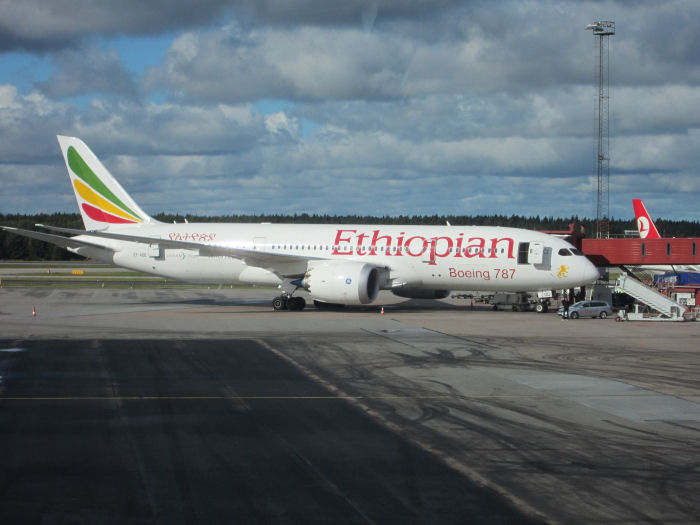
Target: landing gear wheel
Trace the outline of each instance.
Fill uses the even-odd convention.
[[[273,299],[272,304],[273,307],[275,311],[277,311],[286,310],[288,305],[287,302],[286,298],[282,296],[278,296]]]
[[[287,301],[287,308],[291,311],[303,310],[306,305],[306,301],[301,297],[290,297]]]

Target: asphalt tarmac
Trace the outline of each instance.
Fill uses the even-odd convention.
[[[271,290],[85,290],[31,288],[0,291],[0,523],[696,523],[700,512],[700,373],[699,323],[617,323],[613,320],[560,321],[555,314],[494,312],[463,301],[404,301],[384,296],[385,316],[375,307],[338,311],[271,312]]]
[[[474,523],[532,523],[493,491],[468,480],[408,440],[382,427],[347,401],[310,380],[289,363],[252,340],[125,340],[58,340],[0,342],[4,376],[0,429],[0,480],[0,518],[3,523],[415,523],[463,523],[467,516]]]

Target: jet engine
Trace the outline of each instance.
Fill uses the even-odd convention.
[[[303,286],[310,292],[314,299],[329,303],[352,305],[368,304],[375,300],[379,291],[380,273],[378,268],[369,264],[349,261],[315,261],[310,266],[302,282]]]
[[[400,287],[392,290],[392,293],[397,296],[414,299],[443,299],[449,296],[450,292],[449,290],[440,290],[426,289],[415,287]]]

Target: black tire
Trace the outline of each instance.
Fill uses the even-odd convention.
[[[273,298],[272,303],[273,309],[276,311],[286,310],[287,308],[287,301],[284,297],[280,296]]]
[[[301,297],[290,297],[287,301],[287,308],[291,311],[299,311],[304,309],[306,305],[305,300]]]
[[[538,303],[535,307],[535,311],[538,313],[546,313],[548,309],[546,304],[544,303]]]
[[[599,317],[601,319],[606,319],[608,315],[605,311],[601,311],[603,312],[600,312]]]
[[[577,312],[573,312],[569,314],[569,317],[572,319],[578,319],[579,317],[579,313]]]

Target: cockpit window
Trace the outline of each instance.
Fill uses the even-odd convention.
[[[568,249],[564,248],[563,248],[558,251],[558,255],[563,256],[570,256],[571,254],[571,253]]]
[[[579,256],[583,256],[584,254],[579,250],[575,248],[570,249],[570,250],[574,255]]]

